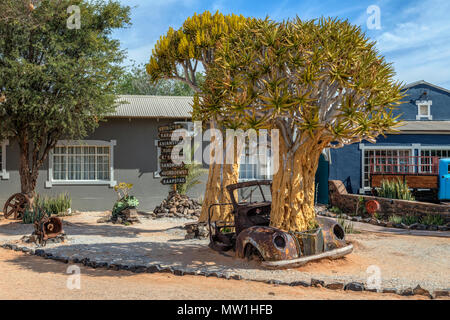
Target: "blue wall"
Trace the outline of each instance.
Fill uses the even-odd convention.
[[[416,120],[418,109],[416,101],[431,100],[432,102],[431,110],[432,120],[450,120],[450,94],[444,91],[425,84],[420,84],[408,89],[406,93],[406,97],[401,100],[405,102],[399,106],[397,110],[393,111],[395,115],[402,114],[401,120]],[[426,95],[422,94],[426,91]],[[424,122],[428,120],[420,120]]]
[[[450,120],[450,94],[447,92],[426,84],[418,84],[407,90],[405,99],[403,99],[404,103],[399,106],[393,113],[397,115],[402,114],[401,119],[408,121],[416,121],[416,117],[418,110],[416,101],[428,100],[432,101],[431,109],[432,121],[439,121]],[[331,150],[330,179],[335,180],[342,180],[346,186],[348,191],[352,193],[358,193],[362,183],[361,169],[362,152],[359,148],[359,143],[346,146],[340,149]],[[439,145],[450,146],[450,135],[438,134],[397,134],[378,138],[376,145],[389,146],[411,146],[412,144],[431,145]],[[361,142],[367,145],[375,145],[368,142]],[[419,121],[429,121],[423,119]]]
[[[352,193],[358,193],[362,183],[361,171],[362,173],[361,162],[362,152],[359,148],[359,142],[339,149],[335,149],[331,150],[330,180],[342,180],[346,186],[348,191]],[[396,135],[389,135],[385,138],[381,137],[378,139],[376,144],[371,144],[370,142],[364,141],[361,143],[372,146],[376,145],[385,146],[410,146],[413,144],[420,144],[424,146],[443,145],[450,147],[450,135],[443,135],[435,134],[431,135],[421,134],[400,134]]]

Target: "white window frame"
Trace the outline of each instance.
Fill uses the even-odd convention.
[[[361,151],[361,188],[359,189],[359,193],[363,195],[366,191],[370,191],[372,189],[369,187],[365,187],[364,185],[365,167],[364,159],[365,161],[365,151],[368,150],[410,150],[410,155],[413,156],[415,155],[414,152],[416,149],[420,149],[420,144],[413,144],[410,146],[389,146],[371,145],[367,145],[363,143],[359,143],[359,148]]]
[[[9,144],[9,140],[3,140],[0,144],[1,149],[2,153],[1,166],[2,170],[0,170],[0,176],[2,180],[8,180],[10,176],[9,177],[9,173],[6,169],[6,163],[7,155],[6,148]]]
[[[424,101],[416,101],[416,103],[418,110],[416,118],[416,120],[420,120],[425,119],[432,120],[433,118],[431,114],[431,109],[432,101],[430,100],[426,101],[422,100]],[[423,106],[427,106],[428,111],[427,115],[421,115],[420,112],[420,107]]]
[[[431,145],[423,146],[419,145],[417,148],[418,152],[418,156],[422,156],[422,151],[430,151],[444,151],[444,150],[450,153],[450,145],[437,145],[433,146]],[[420,160],[419,165],[419,172],[421,172],[421,167],[429,164],[422,164]]]
[[[110,159],[110,169],[109,180],[53,180],[53,150],[49,154],[49,158],[48,179],[45,185],[46,188],[52,188],[53,185],[108,185],[112,188],[118,183],[114,178],[114,146],[116,146],[116,140],[105,141],[97,140],[62,140],[57,142],[57,147],[80,146],[109,147],[110,153],[109,155]]]

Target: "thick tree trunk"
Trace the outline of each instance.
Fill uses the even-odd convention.
[[[202,211],[198,221],[203,222],[208,222],[208,210],[212,204],[225,203],[231,203],[231,199],[226,187],[227,185],[237,183],[239,178],[239,170],[240,166],[239,163],[240,155],[237,146],[237,139],[235,138],[233,159],[234,158],[233,164],[217,164],[215,163],[210,165],[208,178],[206,186],[205,195],[202,205]],[[215,206],[211,208],[211,221],[226,221],[228,222],[233,221],[232,206],[228,205],[224,206]],[[226,147],[224,143],[223,156],[223,162],[225,162],[226,156]],[[214,156],[214,151],[212,149],[211,156],[212,160]]]
[[[280,164],[279,169],[275,174],[273,180],[272,193],[271,226],[287,231],[305,231],[314,226],[315,222],[314,197],[315,195],[315,175],[322,148],[317,142],[312,140],[304,144],[294,152],[289,152],[284,141],[281,137],[279,146],[280,150]]]

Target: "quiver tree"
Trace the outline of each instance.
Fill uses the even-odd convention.
[[[201,66],[207,75],[214,62],[215,50],[221,39],[226,38],[232,30],[239,30],[247,19],[242,16],[232,15],[225,16],[218,12],[213,15],[209,11],[187,18],[182,27],[178,31],[170,28],[166,35],[162,36],[157,43],[147,66],[147,71],[154,83],[162,79],[174,79],[186,83],[198,94],[202,94],[202,84],[198,82],[197,72]],[[206,221],[210,204],[222,202],[231,202],[224,186],[237,182],[239,173],[239,162],[236,156],[236,162],[232,164],[225,164],[221,161],[210,163],[208,176],[200,221]],[[193,119],[205,122],[209,128],[223,130],[216,116],[214,104],[205,114],[196,109],[199,103],[194,103]],[[231,220],[231,207],[220,207],[214,206],[212,214],[212,220]],[[218,155],[214,153],[214,148],[211,148],[211,159],[217,159]],[[213,137],[211,143],[215,142]]]
[[[7,0],[0,3],[0,96],[4,96],[4,101],[0,105],[0,131],[4,138],[12,139],[18,143],[20,150],[20,166],[21,192],[28,195],[33,199],[39,171],[50,151],[60,139],[75,139],[82,138],[95,129],[103,116],[114,110],[114,98],[113,92],[116,76],[122,72],[122,68],[118,66],[124,56],[118,41],[108,38],[113,29],[120,28],[129,23],[129,8],[121,6],[118,1],[107,1],[63,0],[59,1],[43,0],[30,7],[30,1]],[[81,29],[68,29],[67,24],[68,17],[67,8],[72,5],[77,5],[81,10]]]
[[[326,19],[302,21],[298,18],[292,21],[276,23],[267,19],[249,22],[248,27],[232,33],[222,44],[216,52],[215,85],[226,93],[221,110],[228,113],[228,117],[241,119],[241,127],[245,129],[278,129],[280,138],[279,144],[280,162],[273,176],[271,222],[272,226],[288,231],[303,231],[316,227],[314,205],[314,180],[320,155],[324,148],[337,148],[363,140],[374,141],[377,136],[393,130],[397,122],[391,111],[402,97],[400,84],[393,80],[394,70],[375,49],[375,43],[369,41],[361,30],[345,21]]]

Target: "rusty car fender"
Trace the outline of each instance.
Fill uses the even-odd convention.
[[[291,235],[279,229],[263,226],[253,226],[242,231],[238,236],[236,240],[236,256],[240,258],[245,258],[247,247],[250,245],[257,250],[265,261],[274,261],[295,259],[299,257],[299,252],[295,238]]]

